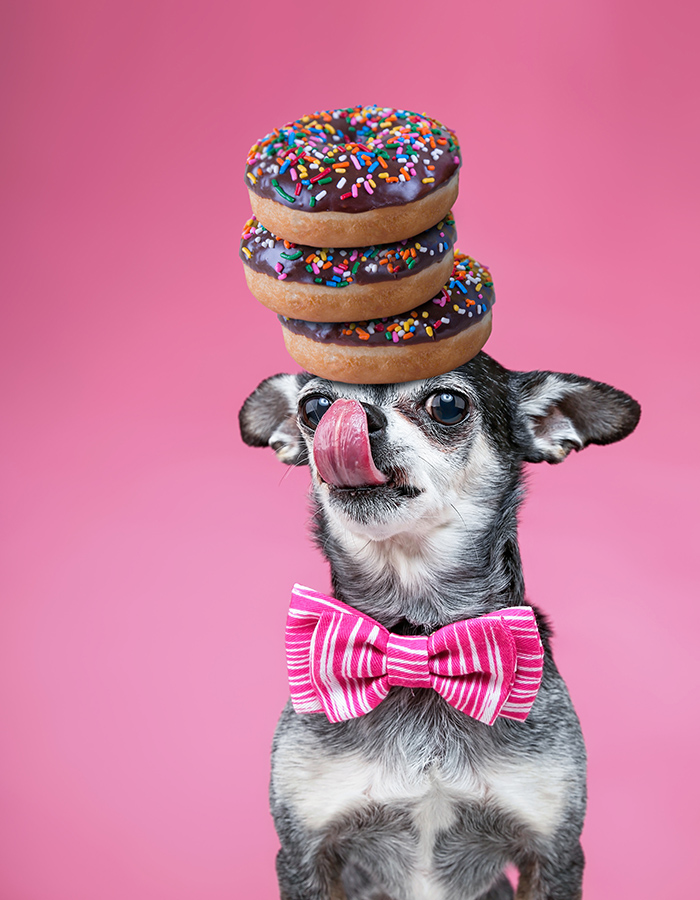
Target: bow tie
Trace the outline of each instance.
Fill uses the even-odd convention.
[[[293,708],[299,713],[324,712],[331,723],[361,716],[374,709],[387,695],[392,686],[435,689],[451,706],[490,726],[499,716],[524,721],[533,705],[542,677],[544,653],[533,610],[529,607],[508,608],[445,626],[427,637],[394,635],[373,619],[339,601],[297,584],[293,588],[286,632],[287,663]]]

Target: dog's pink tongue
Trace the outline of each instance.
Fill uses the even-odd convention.
[[[388,478],[376,468],[372,457],[366,412],[357,400],[339,399],[334,402],[320,420],[314,436],[313,447],[313,454],[317,469],[323,480],[337,487],[370,486],[384,484]]]

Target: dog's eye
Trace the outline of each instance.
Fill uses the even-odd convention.
[[[447,392],[433,394],[426,402],[426,410],[433,419],[443,425],[454,425],[463,421],[467,416],[469,412],[469,407],[468,400],[463,396],[459,394]]]
[[[302,418],[306,425],[313,429],[317,427],[321,418],[330,407],[333,401],[322,395],[317,395],[309,398],[302,403],[300,411]]]

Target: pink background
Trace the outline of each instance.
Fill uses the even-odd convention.
[[[16,0],[2,4],[2,288],[2,598],[0,630],[0,900],[162,900],[277,897],[273,861],[277,842],[267,810],[268,746],[286,693],[282,641],[289,586],[295,579],[325,589],[327,570],[307,539],[306,470],[284,470],[270,454],[240,444],[235,413],[263,376],[295,368],[284,351],[277,323],[246,291],[236,243],[248,209],[242,174],[246,149],[272,127],[313,109],[377,101],[430,113],[459,132],[465,161],[456,213],[462,248],[492,266],[498,299],[489,351],[508,367],[572,370],[625,388],[644,405],[641,427],[628,441],[532,471],[532,494],[521,521],[528,594],[554,618],[556,656],[582,718],[590,756],[590,806],[585,833],[587,898],[692,896],[698,840],[697,595],[698,380],[696,376],[698,252],[697,14],[693,3],[595,0],[292,5],[273,0],[265,4]],[[251,628],[267,624],[274,662],[261,678]],[[253,670],[261,694],[248,693]]]

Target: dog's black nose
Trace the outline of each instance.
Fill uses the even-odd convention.
[[[378,432],[384,429],[387,424],[387,419],[383,412],[377,407],[371,404],[365,403],[361,403],[364,409],[367,417],[368,425],[368,430],[370,434]]]

